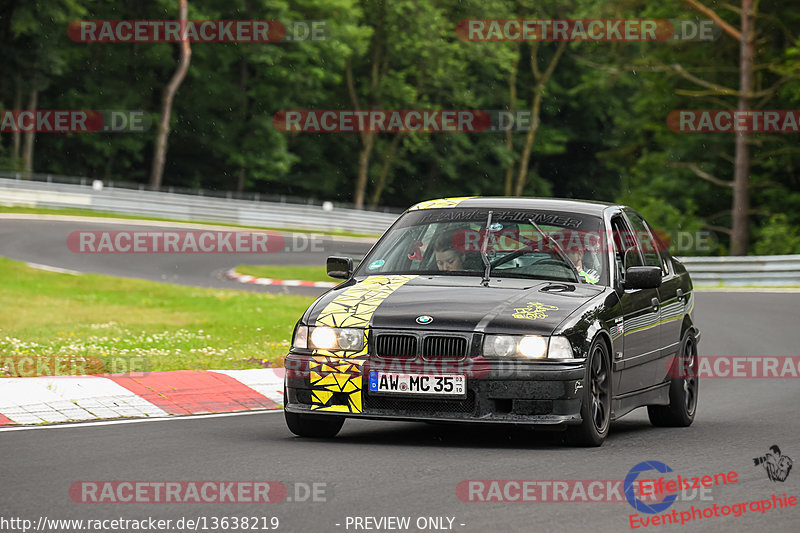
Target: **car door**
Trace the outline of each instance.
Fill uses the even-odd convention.
[[[623,348],[622,357],[614,361],[615,370],[620,371],[620,379],[616,394],[624,394],[652,386],[656,375],[655,366],[661,358],[661,344],[659,332],[660,306],[659,295],[657,289],[624,289],[621,296],[621,304],[623,315]],[[640,266],[645,264],[640,245],[628,221],[621,213],[611,218],[614,247],[617,265],[623,275],[625,270],[631,266]]]
[[[669,254],[663,244],[649,225],[639,214],[629,208],[626,212],[637,235],[639,243],[643,252],[645,263],[650,266],[660,266],[662,273],[662,285],[658,288],[660,309],[659,330],[662,357],[667,358],[677,354],[680,346],[681,325],[684,314],[685,295],[681,287],[681,280],[670,266]]]
[[[673,268],[671,257],[667,248],[650,225],[643,220],[655,244],[662,267],[662,284],[659,290],[659,297],[661,304],[661,341],[664,358],[678,354],[680,347],[682,324],[686,309],[686,303],[690,295],[684,292],[683,281]]]

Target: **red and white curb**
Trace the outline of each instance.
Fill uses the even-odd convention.
[[[225,277],[238,282],[261,285],[299,286],[304,287],[329,288],[335,287],[338,283],[334,282],[305,281],[301,280],[284,280],[256,277],[238,273],[233,268],[225,272]]]
[[[160,417],[175,415],[222,413],[266,409],[280,409],[283,403],[283,369],[251,369],[247,370],[180,371],[78,376],[0,378],[0,425],[23,424],[40,424],[126,417]]]

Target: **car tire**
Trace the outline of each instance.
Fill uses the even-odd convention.
[[[680,358],[675,359],[669,393],[670,405],[658,405],[648,406],[648,416],[653,425],[659,427],[687,427],[691,425],[695,417],[698,399],[699,383],[697,372],[698,368],[697,343],[693,334],[689,331],[684,336],[681,346]]]
[[[318,438],[331,438],[336,436],[342,428],[344,421],[344,417],[333,415],[315,415],[292,413],[284,411],[286,423],[290,431],[299,437]]]
[[[286,424],[291,432],[300,437],[317,438],[331,438],[336,436],[342,428],[344,421],[344,417],[333,415],[316,415],[292,413],[285,410],[288,399],[286,384],[284,384],[284,412]]]
[[[596,447],[602,445],[608,433],[610,425],[611,403],[611,373],[608,352],[605,342],[597,337],[592,343],[587,360],[580,414],[582,418],[581,425],[568,426],[566,432],[566,440],[568,444],[576,446]]]

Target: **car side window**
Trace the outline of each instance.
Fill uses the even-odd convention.
[[[635,238],[638,244],[639,249],[643,254],[645,266],[655,266],[661,268],[663,273],[663,267],[659,252],[659,248],[656,243],[646,225],[646,222],[637,213],[630,211],[625,211],[633,228]]]
[[[662,269],[662,275],[667,276],[671,274],[672,270],[670,267],[671,261],[671,257],[668,251],[668,247],[661,237],[663,234],[667,239],[670,238],[663,233],[656,232],[650,224],[645,221],[645,224],[655,241],[661,261]]]
[[[641,264],[636,244],[631,231],[621,216],[617,215],[611,219],[612,233],[612,238],[615,255],[615,261],[620,279],[624,280],[625,267],[636,266]],[[633,255],[628,255],[628,265],[625,257],[627,250],[633,250]]]

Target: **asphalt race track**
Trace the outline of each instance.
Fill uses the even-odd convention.
[[[296,287],[244,285],[222,277],[225,271],[240,264],[271,265],[319,265],[324,268],[326,257],[330,255],[362,257],[373,244],[367,239],[352,239],[284,232],[285,250],[277,253],[171,253],[149,254],[125,253],[75,253],[67,247],[67,238],[70,233],[82,231],[172,231],[180,228],[152,223],[145,226],[110,222],[100,218],[84,218],[87,222],[21,219],[0,219],[0,255],[11,259],[88,273],[96,273],[202,287],[243,289],[266,292],[290,292],[312,296],[321,294],[325,290],[308,287]]]
[[[667,512],[764,500],[773,495],[800,496],[800,467],[796,466],[784,482],[772,482],[753,460],[774,444],[795,461],[800,459],[800,387],[797,379],[712,379],[701,381],[698,413],[694,425],[685,429],[653,428],[641,408],[614,424],[603,447],[590,449],[563,447],[556,434],[489,426],[435,426],[419,423],[347,421],[339,437],[329,441],[295,438],[287,430],[280,412],[197,418],[0,431],[0,516],[38,521],[40,517],[60,519],[172,519],[205,517],[210,528],[212,518],[241,516],[279,517],[278,531],[301,532],[368,531],[354,526],[353,517],[412,517],[410,531],[434,531],[416,528],[417,517],[453,517],[453,532],[519,532],[632,531],[628,518],[635,510],[626,502],[557,503],[529,502],[495,503],[460,501],[455,490],[461,480],[622,480],[634,465],[647,460],[661,461],[686,478],[737,471],[739,482],[714,489],[707,500],[676,501]],[[734,293],[704,292],[697,294],[696,319],[703,332],[700,355],[797,355],[799,293]],[[284,482],[294,501],[295,484],[324,483],[325,502],[296,501],[270,504],[75,504],[67,491],[73,483],[87,480],[146,481],[267,480]],[[1,221],[0,255],[78,270],[90,263],[91,271],[189,284],[209,274],[213,260],[219,270],[247,261],[204,253],[209,264],[194,267],[182,257],[149,257],[134,265],[128,256],[78,256],[63,248],[64,236],[74,228],[53,228],[51,224]],[[702,520],[637,529],[649,531],[728,531],[795,532],[800,530],[800,506]],[[311,254],[291,258],[276,254],[268,259],[293,264],[302,256],[313,262]],[[221,286],[206,278],[202,285]]]

